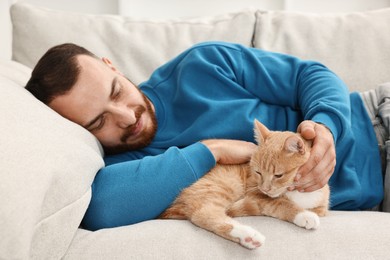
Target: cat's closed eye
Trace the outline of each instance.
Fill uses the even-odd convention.
[[[262,176],[262,173],[261,172],[256,170],[255,172],[261,176]]]
[[[284,174],[277,174],[273,176],[278,179],[284,176],[282,175]]]

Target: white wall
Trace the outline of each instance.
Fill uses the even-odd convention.
[[[11,59],[11,23],[9,13],[9,6],[15,2],[27,2],[36,5],[54,9],[72,12],[78,12],[100,14],[104,13],[113,14],[119,14],[140,17],[171,18],[201,16],[219,14],[235,11],[250,7],[266,10],[285,10],[311,12],[323,12],[356,11],[368,10],[386,7],[390,7],[390,0],[0,0],[0,59]]]
[[[390,6],[390,0],[327,0],[323,1],[311,0],[313,1],[307,0],[285,0],[286,4],[285,8],[292,11],[315,12],[338,12],[359,11],[370,10],[388,7]]]
[[[10,17],[8,11],[9,6],[11,3],[11,1],[5,0],[0,0],[0,53],[0,59],[10,59],[11,55],[11,28]]]
[[[120,14],[141,17],[173,18],[182,17],[189,17],[203,15],[209,15],[218,14],[226,12],[236,11],[248,7],[252,7],[267,10],[285,10],[309,12],[333,12],[356,11],[368,10],[386,7],[390,7],[390,0],[118,0],[118,5]]]

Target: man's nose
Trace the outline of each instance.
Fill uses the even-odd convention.
[[[137,118],[136,120],[135,112],[134,110],[124,105],[118,105],[114,107],[113,108],[113,117],[117,125],[121,128],[126,128],[136,123]]]

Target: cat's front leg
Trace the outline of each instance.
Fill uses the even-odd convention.
[[[193,212],[190,218],[191,222],[200,227],[215,233],[216,234],[229,240],[236,242],[249,249],[255,249],[263,245],[265,241],[265,237],[259,232],[249,226],[244,225],[226,215],[225,208],[218,205],[213,205],[207,204]]]
[[[298,226],[308,229],[315,229],[319,226],[320,222],[318,215],[313,212],[304,209],[300,207],[296,204],[288,199],[284,197],[276,198],[266,198],[262,198],[257,200],[258,204],[261,214],[273,217],[293,223]]]
[[[309,210],[315,213],[320,217],[326,216],[328,214],[328,210],[329,211],[327,206],[320,206],[315,208],[309,209]]]
[[[262,234],[251,227],[241,224],[231,219],[230,223],[232,226],[232,228],[229,234],[233,241],[234,240],[238,240],[241,245],[249,249],[255,249],[263,245],[265,241],[265,236],[262,235]]]
[[[313,212],[306,210],[304,210],[296,215],[293,221],[293,223],[300,227],[302,227],[308,229],[317,229],[320,224],[320,220],[318,216],[318,215]]]

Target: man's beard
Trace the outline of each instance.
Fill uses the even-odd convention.
[[[157,121],[156,116],[147,97],[142,93],[141,93],[145,102],[146,107],[142,106],[137,107],[135,111],[136,123],[126,129],[124,133],[121,138],[122,144],[114,146],[104,146],[104,149],[107,154],[115,154],[122,153],[127,151],[138,150],[143,148],[149,145],[152,141],[156,133],[157,129]],[[151,127],[144,129],[141,134],[142,138],[133,143],[126,143],[126,140],[131,136],[133,131],[135,127],[143,113],[147,113],[151,119],[152,123]]]

